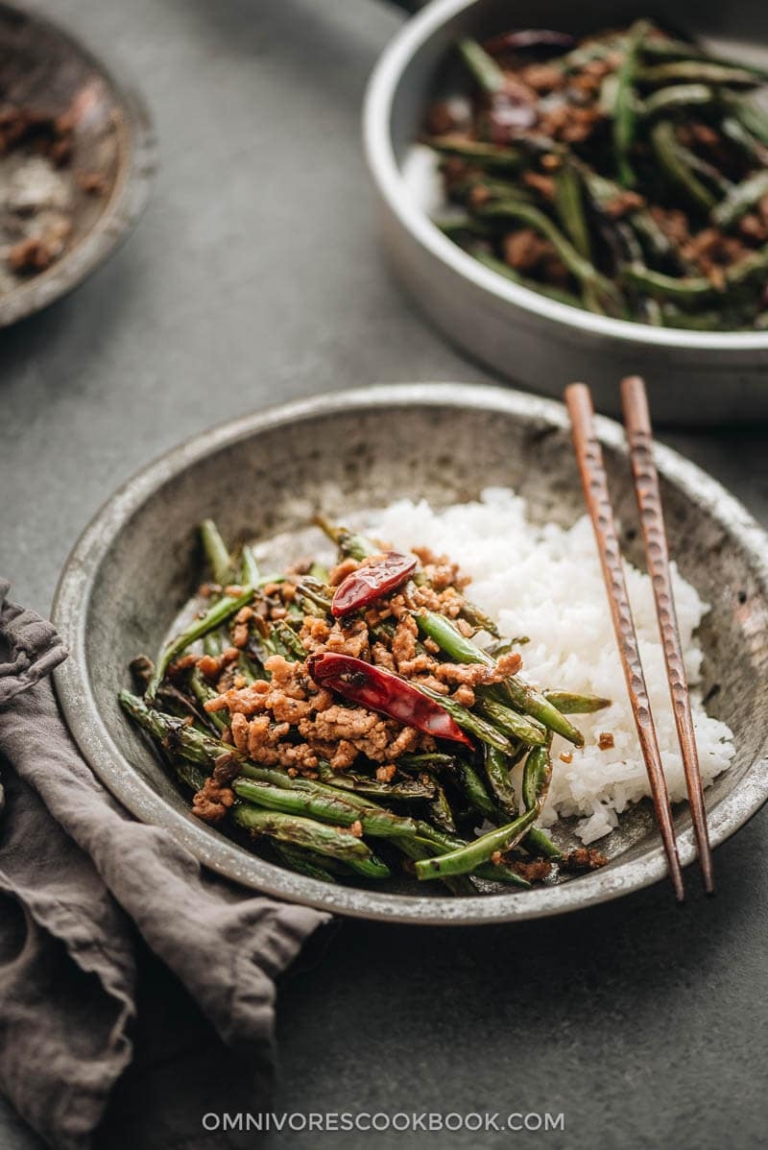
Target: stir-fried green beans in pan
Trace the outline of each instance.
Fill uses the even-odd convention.
[[[584,850],[566,858],[537,822],[545,799],[552,767],[550,747],[555,734],[580,747],[584,738],[567,715],[589,714],[610,704],[607,699],[569,693],[565,688],[537,691],[522,676],[521,640],[503,639],[493,621],[464,594],[466,583],[455,564],[422,548],[404,555],[321,519],[317,521],[339,550],[331,570],[310,558],[279,574],[262,575],[250,546],[231,554],[212,520],[201,525],[201,542],[210,572],[193,619],[164,646],[155,664],[142,655],[131,664],[137,693],[121,691],[120,706],[152,738],[180,785],[192,793],[192,811],[198,818],[258,842],[273,860],[319,881],[380,881],[402,871],[421,880],[438,880],[454,895],[472,894],[492,881],[519,888],[555,875],[557,867],[600,866],[603,857]]]
[[[437,151],[448,208],[435,221],[445,234],[485,266],[512,281],[562,303],[619,319],[694,330],[759,330],[768,326],[768,113],[760,106],[760,87],[768,83],[768,72],[740,61],[722,59],[668,33],[649,20],[638,20],[629,28],[586,36],[577,42],[565,33],[536,30],[509,32],[482,43],[463,39],[456,51],[469,80],[471,95],[439,101],[429,109],[423,141]]]

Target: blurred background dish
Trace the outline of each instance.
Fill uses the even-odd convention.
[[[368,165],[378,193],[386,248],[398,274],[422,310],[450,339],[485,364],[532,389],[558,395],[569,379],[588,378],[601,409],[615,414],[618,404],[617,380],[624,374],[641,372],[647,377],[657,421],[691,424],[749,421],[768,418],[768,332],[703,332],[656,328],[581,311],[503,279],[460,249],[429,221],[430,184],[417,178],[407,160],[423,129],[427,108],[435,97],[455,91],[460,73],[455,46],[461,35],[484,39],[512,28],[551,28],[581,35],[608,27],[624,26],[647,13],[637,2],[592,0],[577,7],[558,0],[510,5],[500,0],[436,0],[403,27],[384,53],[372,77],[364,110],[364,137]],[[768,9],[752,0],[742,0],[726,8],[707,4],[694,8],[684,0],[673,0],[664,11],[664,21],[727,56],[756,63],[768,63]]]
[[[144,207],[155,162],[155,147],[149,114],[140,96],[132,88],[122,86],[107,69],[74,39],[37,15],[3,4],[0,8],[0,326],[6,326],[47,306],[81,282],[114,250],[137,220]]]

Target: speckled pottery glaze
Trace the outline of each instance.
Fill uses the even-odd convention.
[[[438,506],[474,498],[487,485],[508,485],[527,498],[532,518],[569,524],[585,512],[564,407],[505,389],[446,383],[378,386],[305,400],[248,416],[203,434],[173,450],[128,482],[100,511],[75,546],[61,578],[54,605],[54,620],[72,655],[55,673],[56,692],[72,733],[98,777],[138,819],[167,829],[207,866],[245,886],[338,913],[374,919],[442,925],[508,921],[553,915],[610,900],[664,878],[666,865],[649,806],[642,804],[626,813],[608,841],[610,862],[603,870],[532,889],[449,899],[431,886],[408,880],[367,887],[324,884],[273,865],[190,816],[187,803],[146,741],[118,710],[117,691],[128,683],[127,662],[141,650],[154,653],[203,572],[196,527],[205,516],[215,517],[227,539],[285,540],[304,531],[314,510],[342,519],[402,497],[424,497]],[[733,764],[706,793],[712,841],[716,845],[734,833],[768,799],[768,731],[753,719],[768,707],[768,538],[742,507],[708,476],[673,452],[659,446],[657,454],[672,551],[681,571],[712,607],[701,628],[707,707],[734,729],[737,751]],[[626,555],[643,567],[631,480],[621,427],[602,418],[598,423],[617,514],[624,526]],[[682,861],[688,865],[695,857],[687,806],[675,814]]]

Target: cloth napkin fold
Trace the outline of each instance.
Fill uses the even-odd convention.
[[[75,747],[58,712],[48,675],[67,655],[52,624],[8,601],[9,582],[0,578],[0,756],[7,760],[5,807],[0,817],[0,1088],[29,1123],[57,1150],[86,1150],[115,1083],[132,1058],[131,1026],[136,1010],[136,929],[149,947],[181,981],[223,1041],[252,1060],[257,1072],[251,1111],[269,1106],[274,1070],[275,977],[288,966],[309,935],[330,917],[313,909],[278,902],[243,890],[202,869],[195,857],[162,830],[135,822],[97,781]]]

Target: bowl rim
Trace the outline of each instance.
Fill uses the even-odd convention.
[[[33,6],[25,3],[12,4],[1,2],[0,11],[9,13],[47,30],[68,45],[69,49],[87,62],[107,85],[115,104],[121,112],[116,125],[119,157],[116,180],[103,210],[90,229],[50,267],[0,296],[0,328],[9,326],[45,308],[77,287],[121,245],[139,220],[147,204],[152,179],[157,168],[157,141],[152,116],[141,93],[122,65],[117,66],[101,52],[95,52],[76,34]]]
[[[362,121],[364,150],[371,175],[388,208],[412,239],[458,275],[502,303],[513,304],[533,318],[545,319],[567,329],[621,342],[638,342],[669,350],[755,352],[768,350],[768,332],[696,332],[652,326],[598,315],[559,302],[506,280],[481,264],[444,235],[412,201],[395,156],[390,130],[393,104],[399,85],[415,54],[452,18],[483,0],[432,0],[427,6],[407,21],[385,48],[372,73],[365,93]]]
[[[595,905],[642,888],[665,877],[667,864],[660,844],[641,856],[559,885],[510,894],[461,898],[386,894],[354,887],[334,886],[296,874],[262,860],[164,801],[124,758],[99,712],[92,690],[85,657],[90,598],[102,562],[125,526],[149,499],[195,463],[231,444],[278,427],[339,413],[364,412],[396,406],[431,406],[494,412],[528,422],[538,421],[565,430],[570,425],[563,404],[500,387],[453,383],[382,384],[302,399],[244,416],[189,438],[128,479],[94,516],[74,546],[62,572],[54,597],[52,618],[71,656],[54,671],[55,688],[62,712],[78,747],[102,783],[138,820],[165,829],[210,869],[262,893],[353,917],[429,925],[470,925],[541,918]],[[655,452],[660,474],[708,511],[749,556],[760,585],[768,598],[768,536],[741,504],[708,475],[669,448],[658,446]],[[744,776],[709,814],[710,838],[715,847],[741,827],[768,800],[768,757],[753,761]],[[604,446],[626,455],[622,427],[604,417],[596,417],[598,437]],[[696,855],[691,826],[678,833],[681,863],[689,865]]]

